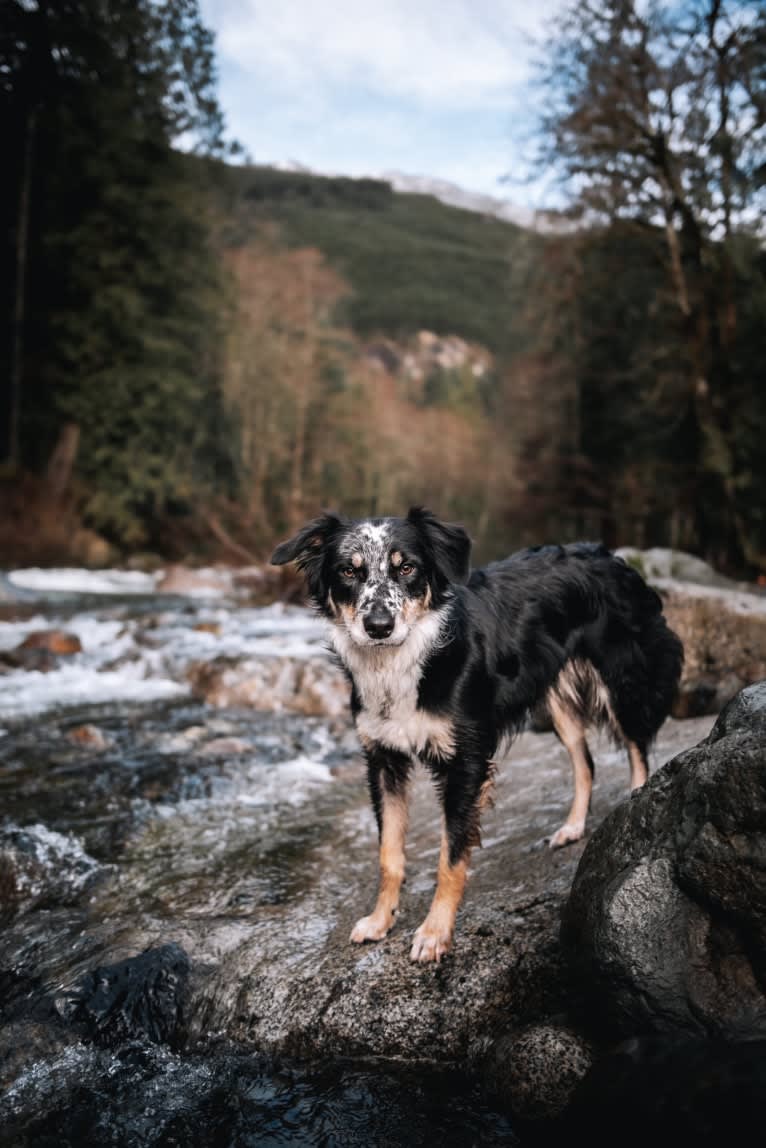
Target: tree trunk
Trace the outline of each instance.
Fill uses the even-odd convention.
[[[70,484],[80,440],[80,430],[77,424],[69,422],[62,427],[46,468],[46,484],[51,500],[57,503],[62,501]]]
[[[21,404],[24,358],[24,331],[26,315],[26,290],[27,262],[32,165],[37,122],[37,110],[31,106],[28,111],[19,190],[16,236],[15,269],[15,293],[10,374],[9,418],[7,450],[7,460],[13,469],[17,469],[21,462],[20,443]]]

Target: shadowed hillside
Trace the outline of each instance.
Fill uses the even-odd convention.
[[[256,226],[268,221],[278,223],[285,241],[294,246],[316,246],[344,277],[353,291],[343,310],[352,328],[361,335],[380,331],[399,337],[424,329],[454,334],[482,343],[497,353],[511,349],[509,310],[513,286],[511,270],[517,249],[529,243],[529,236],[511,223],[449,206],[428,195],[394,193],[389,183],[380,180],[331,177],[259,167],[231,168],[227,176],[237,205],[236,224],[228,236],[233,243],[246,241]]]

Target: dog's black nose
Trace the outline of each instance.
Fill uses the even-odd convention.
[[[375,639],[384,639],[391,635],[394,628],[394,617],[385,607],[379,606],[375,606],[369,614],[365,616],[363,622],[366,633],[371,637]]]

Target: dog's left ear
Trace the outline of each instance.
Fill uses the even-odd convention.
[[[431,550],[435,566],[448,582],[466,583],[470,570],[471,539],[463,527],[457,524],[443,522],[427,509],[420,507],[413,507],[408,512],[407,521],[417,529],[425,539]]]

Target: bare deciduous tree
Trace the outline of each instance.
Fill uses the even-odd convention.
[[[584,222],[627,220],[665,234],[666,270],[673,289],[678,336],[685,352],[686,368],[675,380],[677,404],[688,404],[699,432],[700,466],[717,481],[722,511],[744,557],[759,564],[736,504],[739,476],[726,407],[737,328],[734,282],[736,245],[758,234],[766,204],[766,11],[757,0],[695,0],[682,6],[654,0],[647,4],[631,0],[580,0],[570,6],[550,42],[542,76],[546,95],[544,159],[563,173]]]

